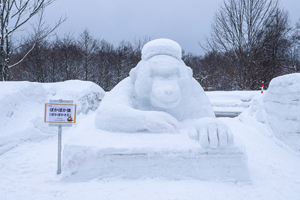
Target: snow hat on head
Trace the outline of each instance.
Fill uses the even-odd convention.
[[[153,40],[145,44],[142,50],[142,60],[148,60],[154,56],[159,55],[166,55],[171,56],[179,60],[181,60],[182,54],[182,50],[179,44],[173,40],[167,39],[161,38],[163,39],[159,39]]]

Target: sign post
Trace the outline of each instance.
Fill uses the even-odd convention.
[[[50,100],[48,104],[47,102],[45,105],[45,112],[44,121],[45,123],[49,123],[49,126],[57,126],[58,128],[58,159],[57,174],[61,174],[61,161],[62,141],[62,126],[72,126],[72,124],[76,123],[76,105],[75,103],[74,105],[72,100],[65,100],[59,99],[61,100]]]
[[[58,127],[58,163],[57,170],[57,174],[60,174],[61,172],[61,159],[62,143],[62,127],[60,124]]]

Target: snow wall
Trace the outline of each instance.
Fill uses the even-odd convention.
[[[249,115],[255,118],[259,122],[266,124],[268,124],[271,129],[276,137],[284,142],[288,145],[293,149],[298,152],[300,151],[300,84],[300,73],[295,73],[274,78],[270,83],[268,90],[259,98],[255,98],[252,103],[250,107],[241,117]]]
[[[60,99],[69,100],[73,100],[76,105],[77,103],[77,114],[87,114],[89,111],[97,109],[101,100],[105,94],[104,90],[94,83],[76,80],[72,80],[68,81],[55,83],[45,83],[21,82],[0,82],[0,86],[1,90],[0,95],[0,155],[16,146],[23,141],[39,141],[57,133],[57,127],[50,127],[44,124],[44,104],[50,100],[56,100]]]
[[[215,111],[241,111],[241,112],[247,109],[251,104],[252,98],[253,100],[256,96],[260,95],[260,91],[256,90],[257,91],[207,91],[205,92],[209,99],[214,110]]]

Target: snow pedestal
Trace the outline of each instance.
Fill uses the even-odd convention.
[[[198,142],[190,139],[185,133],[169,134],[153,134],[141,133],[131,134],[106,132],[98,130],[92,133],[78,135],[65,143],[63,153],[63,178],[72,181],[87,181],[91,179],[118,178],[130,179],[143,178],[162,178],[174,180],[185,179],[212,180],[237,181],[249,181],[249,177],[246,154],[241,143],[235,140],[235,146],[217,149],[210,149],[202,148]]]

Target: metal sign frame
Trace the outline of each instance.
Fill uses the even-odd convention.
[[[61,172],[61,161],[62,143],[62,127],[65,126],[72,126],[72,124],[76,123],[76,104],[73,104],[73,100],[65,100],[59,99],[61,100],[49,100],[49,103],[45,103],[45,110],[44,121],[45,123],[49,123],[49,126],[57,126],[58,128],[58,155],[57,170],[57,174],[60,174]],[[54,105],[71,106],[75,106],[73,116],[74,116],[74,120],[73,122],[69,122],[67,119],[67,122],[63,121],[47,121],[47,106],[49,105]]]
[[[76,123],[76,113],[77,107],[75,103],[74,105],[72,100],[65,100],[59,99],[61,100],[49,100],[49,103],[45,103],[45,107],[44,122],[47,123],[52,126],[60,126],[58,125],[65,126],[72,126],[72,124]],[[51,111],[47,108],[52,106],[55,107],[59,107],[61,108],[59,112],[57,108],[57,113],[50,113],[54,111]],[[62,115],[66,115],[65,116],[61,116],[59,120],[57,119],[53,121],[50,121],[51,119],[53,120],[53,117],[48,116],[52,114]],[[65,117],[71,117],[72,121],[68,121],[68,118]],[[71,112],[66,112],[67,110],[71,110]]]

